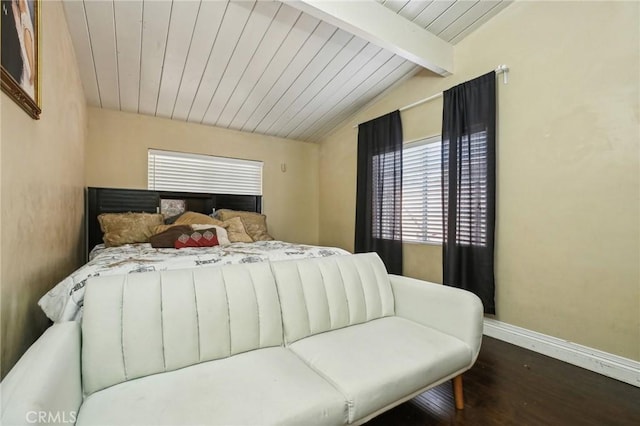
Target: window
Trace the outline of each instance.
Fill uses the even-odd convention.
[[[262,195],[262,175],[263,163],[259,161],[244,160],[204,155],[155,150],[149,149],[148,154],[148,190],[197,192],[245,195]]]
[[[403,178],[402,237],[404,241],[413,242],[424,242],[441,244],[443,240],[442,189],[441,152],[441,141],[439,136],[417,141],[406,145],[403,151]]]
[[[402,171],[403,175],[402,190],[402,241],[441,244],[444,238],[443,219],[442,168],[442,143],[440,135],[406,144],[403,150]],[[464,150],[461,154],[463,164],[470,164],[470,167],[463,168],[459,177],[460,183],[460,191],[458,201],[458,222],[456,242],[463,245],[485,246],[487,242],[487,151],[486,130],[472,132],[470,137],[469,150]],[[380,194],[383,200],[382,209],[392,212],[393,192],[393,153],[377,155],[373,157],[373,174],[377,174],[378,169],[388,170],[379,181],[373,182],[373,196],[376,200]],[[394,226],[391,215],[385,215],[383,210],[380,221],[374,211],[373,237],[383,239],[399,239],[393,232]]]
[[[403,150],[402,171],[403,175],[402,190],[402,240],[409,242],[421,242],[442,244],[443,237],[442,199],[441,180],[441,142],[439,136],[420,140],[406,145]],[[378,181],[373,181],[373,196],[376,200],[380,195],[383,200],[382,207],[384,211],[379,215],[374,211],[373,235],[375,238],[392,239],[400,237],[393,234],[394,226],[392,214],[385,215],[385,211],[393,212],[393,161],[394,153],[385,153],[373,157],[373,176],[378,175],[378,169],[383,169],[387,172],[381,174],[382,178]]]

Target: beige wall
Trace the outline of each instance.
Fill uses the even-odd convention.
[[[269,231],[276,239],[314,244],[318,243],[318,145],[182,122],[121,112],[89,108],[89,134],[86,159],[86,186],[129,188],[147,188],[147,150],[151,148],[207,154],[263,161],[263,210],[266,215]],[[286,163],[286,172],[281,171],[281,163]]]
[[[1,303],[1,361],[1,375],[5,374],[26,349],[48,326],[48,321],[37,304],[39,297],[81,264],[84,170],[84,145],[86,134],[86,106],[72,46],[61,2],[42,2],[41,51],[41,75],[42,113],[40,121],[33,120],[9,98],[3,93],[1,97],[2,110],[1,123],[1,194],[2,214],[0,226],[2,230],[1,249],[2,266],[0,271]]]
[[[380,115],[484,73],[505,62],[511,68],[508,85],[498,84],[499,104],[496,275],[498,320],[640,361],[640,219],[639,50],[639,2],[516,2],[456,46],[454,75],[443,79],[423,71],[336,131],[320,144],[320,243],[353,248],[357,132],[351,125]],[[441,252],[438,246],[406,245],[405,274],[441,281]],[[402,113],[405,139],[436,134],[441,124],[441,100]]]

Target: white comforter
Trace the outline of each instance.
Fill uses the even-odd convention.
[[[252,243],[237,243],[207,248],[159,249],[152,248],[150,244],[132,244],[119,247],[105,248],[101,245],[92,251],[90,261],[59,283],[41,298],[38,303],[48,317],[55,322],[81,320],[85,285],[88,278],[92,276],[122,274],[140,272],[178,269],[202,266],[220,265],[236,263],[248,263],[349,254],[347,251],[337,248],[304,245],[273,241],[260,241]]]

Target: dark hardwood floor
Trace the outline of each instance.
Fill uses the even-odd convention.
[[[460,411],[455,411],[451,382],[444,383],[393,409],[368,422],[367,426],[398,425],[479,425],[559,425],[563,426],[586,425],[640,425],[640,389],[595,373],[495,339],[485,336],[477,362],[471,370],[464,374],[465,409]]]

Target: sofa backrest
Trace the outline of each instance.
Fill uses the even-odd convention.
[[[282,345],[282,324],[276,286],[268,263],[226,266],[96,277],[89,280],[84,299],[82,366],[84,391],[86,395],[115,384],[147,375],[174,370],[190,365],[260,348]]]
[[[289,261],[273,262],[271,266],[276,280],[281,307],[285,341],[291,343],[308,336],[327,331],[365,322],[394,314],[394,300],[390,282],[385,266],[376,253],[365,253],[361,254]]]

